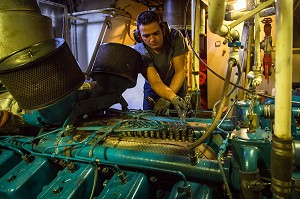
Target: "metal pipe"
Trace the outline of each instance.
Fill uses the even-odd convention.
[[[200,54],[200,4],[199,0],[192,0],[192,6],[190,7],[194,8],[191,21],[192,21],[192,44],[194,49],[197,54]],[[195,78],[192,78],[192,91],[198,91],[200,87],[199,79],[199,75],[194,75]],[[192,74],[194,74],[196,71],[198,74],[199,70],[199,61],[196,56],[197,55],[193,54],[192,61],[193,66],[193,70],[194,70]]]
[[[300,141],[298,140],[294,140],[293,142],[294,148],[293,146],[294,150],[294,165],[298,167],[300,166]]]
[[[138,168],[147,167],[170,170],[181,171],[186,177],[191,178],[195,178],[219,183],[223,182],[221,173],[219,169],[218,162],[215,160],[211,160],[201,159],[201,161],[195,165],[191,165],[189,157],[183,156],[162,154],[158,154],[149,152],[129,150],[121,149],[122,148],[104,147],[98,146],[96,150],[94,150],[94,155],[97,159],[106,161],[119,165],[133,165],[137,165]],[[81,152],[80,156],[88,156],[89,147],[85,147]],[[72,154],[76,153],[76,149],[71,151],[71,155]]]
[[[250,172],[245,172],[241,171],[239,172],[241,183],[241,189],[243,197],[241,198],[248,199],[254,199],[252,198],[258,199],[262,198],[262,192],[259,190],[255,190],[252,184],[254,184],[254,182],[259,182],[260,178],[259,174],[259,170],[257,169],[256,171]],[[258,185],[254,185],[257,186],[258,188]]]
[[[275,7],[271,7],[263,10],[259,13],[260,17],[265,17],[273,15],[275,15],[276,11]]]
[[[295,118],[299,118],[300,116],[300,108],[298,107],[292,107],[292,114]]]
[[[261,71],[261,67],[260,50],[260,18],[259,14],[256,14],[255,17],[255,40],[254,44],[255,43],[254,64],[253,68],[252,69],[254,73],[254,78],[252,82],[252,85],[255,87],[260,85],[262,81]],[[257,0],[256,3],[257,4],[259,4],[259,1]]]
[[[257,171],[258,167],[258,160],[260,156],[260,152],[258,148],[256,147],[250,146],[246,146],[244,147],[243,148],[243,157],[240,157],[244,160],[240,161],[241,163],[241,168],[240,168],[242,172],[253,172]]]
[[[237,11],[233,12],[230,12],[226,13],[225,18],[226,21],[233,21],[239,19],[241,17],[250,13],[250,11]],[[259,12],[259,16],[261,17],[265,17],[275,15],[276,12],[275,7],[269,7],[271,8],[267,8]]]
[[[200,5],[200,34],[202,35],[206,35],[206,28],[205,30],[206,24],[206,10],[202,8],[201,7]]]
[[[277,0],[276,5],[276,57],[275,88],[276,90],[275,105],[274,135],[272,139],[271,162],[271,166],[270,166],[272,177],[272,182],[271,189],[275,197],[289,198],[291,195],[292,178],[293,164],[293,153],[291,129],[291,122],[292,78],[292,58],[293,36],[293,0]]]
[[[45,0],[38,0],[38,3],[42,3],[47,4],[49,5],[58,7],[63,8],[64,8],[65,10],[66,6],[62,4],[49,1]]]
[[[293,160],[294,156],[293,151],[293,142],[292,138],[286,139],[279,138],[274,135],[272,137],[272,144],[270,160],[271,182],[271,189],[274,198],[291,198],[292,192],[293,180],[292,182],[293,166]],[[289,129],[291,129],[290,126]]]
[[[106,14],[112,17],[119,16],[117,15],[122,16],[122,18],[130,19],[131,20],[136,20],[132,18],[131,14],[125,11],[120,10],[115,8],[102,8],[104,9],[90,10],[86,11],[76,12],[69,14],[72,16],[77,16],[90,14],[94,14],[99,13]]]
[[[48,146],[53,144],[53,140],[47,140],[41,144],[33,145],[29,142],[32,140],[28,140],[22,144],[22,148],[34,155],[36,155],[51,158],[66,159],[71,161],[91,163],[97,160],[104,164],[111,164],[127,166],[129,165],[134,168],[156,168],[159,170],[169,170],[180,171],[186,176],[190,178],[194,178],[219,183],[223,182],[221,173],[219,169],[218,162],[215,160],[211,160],[201,159],[201,161],[195,165],[191,165],[189,157],[183,156],[164,154],[155,153],[144,151],[127,150],[122,148],[96,146],[93,154],[93,158],[88,158],[90,149],[89,145],[82,147],[75,147],[68,151],[68,156],[63,154],[67,152],[64,151],[47,150],[47,154],[44,149]],[[226,177],[229,173],[225,173]]]
[[[245,74],[248,74],[250,72],[251,68],[251,64],[253,59],[252,57],[253,53],[253,49],[252,45],[254,40],[254,30],[253,21],[252,19],[250,23],[249,21],[249,34],[247,46],[247,58],[245,72],[246,70]],[[247,78],[245,78],[245,85],[248,85],[249,83],[249,79]],[[246,93],[244,96],[244,99],[246,99]]]
[[[78,20],[82,21],[86,23],[88,22],[88,19],[74,16],[69,15],[68,17],[69,19]]]
[[[291,116],[292,84],[292,62],[293,30],[293,4],[292,0],[278,0],[276,8],[276,50],[276,67],[275,80],[276,78],[275,87],[276,91],[275,104],[275,135],[279,138],[283,139],[287,139],[291,138],[291,133],[290,129],[291,123]]]
[[[208,18],[208,25],[211,32],[219,35],[220,36],[225,36],[228,34],[229,30],[229,29],[225,24],[224,26],[223,22],[225,15],[225,0],[209,0],[208,13],[209,13]]]
[[[253,18],[249,18],[246,23],[247,23],[248,29],[248,33],[245,40],[247,40],[244,42],[248,44],[245,44],[247,51],[245,52],[246,56],[246,61],[242,60],[245,61],[241,64],[243,64],[242,71],[245,71],[245,75],[246,75],[250,72],[251,68],[251,64],[253,59],[253,51],[254,33],[254,20]],[[254,1],[256,0],[249,0],[248,3],[247,7],[247,11],[251,11],[253,9]],[[244,85],[248,85],[249,84],[249,80],[246,76]],[[247,99],[247,94],[248,93],[244,92],[243,97],[243,99]]]
[[[103,42],[104,38],[106,34],[107,29],[112,27],[111,26],[110,17],[106,17],[104,21],[104,29],[102,28],[99,34],[96,45],[95,46],[92,56],[88,65],[88,67],[86,71],[86,80],[90,80],[90,74],[94,63],[98,52],[99,47]]]
[[[264,9],[268,7],[273,4],[275,0],[269,0],[269,1],[262,3],[258,6],[249,12],[248,14],[244,15],[229,25],[230,28],[232,28],[236,26],[242,22],[246,20],[259,12]]]

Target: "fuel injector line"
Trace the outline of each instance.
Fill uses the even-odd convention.
[[[89,153],[89,156],[90,158],[93,157],[93,151],[96,145],[106,138],[108,135],[116,129],[120,127],[122,127],[120,126],[126,122],[128,121],[126,120],[124,120],[122,121],[116,125],[109,129],[91,146]]]

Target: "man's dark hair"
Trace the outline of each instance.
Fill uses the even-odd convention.
[[[141,13],[137,16],[136,24],[138,28],[141,25],[145,25],[149,24],[153,22],[159,22],[157,23],[161,24],[161,19],[159,15],[153,11],[145,11]]]

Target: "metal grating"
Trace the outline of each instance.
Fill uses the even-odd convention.
[[[8,70],[0,73],[0,77],[1,81],[23,109],[38,109],[46,107],[70,94],[72,92],[80,87],[84,81],[84,75],[78,65],[67,44],[64,42],[58,49],[41,58],[13,70]]]

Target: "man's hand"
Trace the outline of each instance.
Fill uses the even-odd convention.
[[[172,100],[172,104],[173,104],[178,114],[179,118],[184,120],[186,115],[187,109],[188,108],[185,102],[181,97],[177,96],[175,96]]]
[[[161,98],[155,103],[154,108],[154,113],[157,115],[164,115],[167,111],[167,110],[169,107],[171,103],[171,102],[163,98]]]

